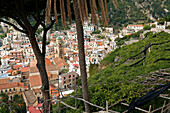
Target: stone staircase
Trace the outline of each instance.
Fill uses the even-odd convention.
[[[34,93],[33,94],[33,90],[28,90],[30,91],[25,91],[24,94],[25,98],[24,99],[27,105],[28,106],[32,106],[37,100],[37,99]]]

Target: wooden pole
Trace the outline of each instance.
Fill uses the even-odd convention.
[[[60,96],[59,85],[59,75],[58,78],[58,92],[59,96],[58,94],[58,99],[60,100]],[[60,102],[59,100],[58,102],[58,113],[60,112],[60,107],[59,109],[60,103]]]
[[[106,113],[108,113],[108,101],[106,101]]]
[[[141,111],[142,111],[146,113],[150,112],[143,109],[136,107],[134,108]],[[129,104],[123,103],[121,103],[122,105],[129,106]]]
[[[75,107],[77,110],[77,97],[76,99],[77,95],[77,88],[75,88]]]
[[[77,96],[77,100],[80,100],[92,106],[99,108],[103,110],[105,110],[105,108],[94,104],[89,102],[90,101],[83,100],[85,99],[79,98]],[[120,113],[115,111],[110,110],[107,111],[114,113]],[[75,98],[75,97],[70,95],[70,97]]]
[[[151,113],[151,104],[149,107],[149,112],[147,113]]]
[[[163,108],[165,107],[166,101],[165,99],[163,106],[162,107],[161,113],[163,113],[164,109]]]
[[[162,107],[160,107],[152,111],[152,113],[153,113],[162,109]],[[170,103],[164,106],[168,108],[170,106]],[[166,111],[165,109],[164,111]],[[168,107],[167,106],[168,106]]]
[[[50,99],[50,103],[51,103],[52,99],[52,88],[50,92],[51,94]],[[49,103],[49,108],[52,107],[52,104],[50,104]],[[50,108],[49,113],[51,113],[52,112]]]

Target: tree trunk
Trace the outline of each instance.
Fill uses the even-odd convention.
[[[44,102],[43,107],[43,113],[49,113],[50,108],[52,109],[52,107],[50,107],[50,103],[51,102],[46,100],[50,99],[49,90],[49,83],[47,73],[45,66],[45,58],[41,52],[37,43],[35,39],[36,39],[35,36],[36,35],[32,32],[30,32],[29,35],[29,37],[33,50],[37,60],[37,67],[40,73],[42,85],[42,89],[41,87]]]
[[[78,6],[77,0],[73,0],[74,7],[75,9],[74,8],[75,12],[76,23],[77,35],[78,42],[79,54],[79,61],[81,76],[82,87],[83,93],[83,97],[86,101],[90,101],[89,97],[88,88],[87,79],[86,66],[85,59],[84,44],[84,36],[82,22],[80,15],[80,12]],[[85,107],[85,111],[89,113],[90,112],[90,108],[89,104],[85,103],[84,102]]]

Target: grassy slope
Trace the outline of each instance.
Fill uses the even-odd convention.
[[[146,86],[143,85],[138,82],[132,82],[134,81],[128,82],[128,81],[138,76],[151,72],[161,69],[168,68],[170,67],[170,61],[161,60],[157,62],[155,62],[157,59],[162,58],[170,59],[170,51],[164,49],[169,49],[170,47],[170,42],[164,44],[151,46],[151,51],[149,53],[147,49],[146,55],[146,59],[140,63],[131,67],[129,66],[132,64],[142,59],[143,55],[143,53],[139,55],[132,59],[129,59],[127,62],[123,63],[125,60],[135,55],[143,50],[145,46],[146,46],[151,43],[160,43],[170,41],[170,34],[169,34],[162,32],[161,33],[153,34],[148,35],[147,39],[141,41],[127,46],[122,47],[122,48],[111,53],[108,57],[103,60],[103,62],[110,62],[110,65],[98,73],[92,76],[88,79],[89,85],[92,84],[99,84],[94,86],[90,87],[91,99],[92,102],[98,105],[104,106],[105,105],[105,101],[108,99],[109,103],[114,103],[128,97],[127,102],[129,102],[133,100],[131,99],[136,99],[140,97],[142,92],[147,88],[151,87],[150,85]],[[120,60],[116,62],[113,61],[116,56],[120,58]],[[122,64],[116,67],[114,66],[118,64]],[[139,80],[140,81],[144,79]],[[102,63],[105,64],[107,63]]]

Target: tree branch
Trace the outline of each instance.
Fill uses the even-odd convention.
[[[45,59],[46,49],[46,37],[47,31],[45,27],[43,34],[42,49],[42,54]]]
[[[33,28],[34,31],[36,32],[37,29],[41,23],[41,19],[39,18],[35,21],[37,21]]]
[[[24,33],[28,33],[27,32],[21,29],[20,29],[15,25],[9,22],[2,19],[0,19],[0,22],[3,22],[11,26],[16,30]]]
[[[54,25],[55,19],[53,20],[51,20],[51,24],[46,28],[48,30]]]
[[[23,17],[21,19],[23,19],[24,23],[26,24],[27,30],[32,30],[32,27],[29,21],[28,21],[27,16],[26,17],[25,8],[24,8],[24,1],[23,0],[19,0],[20,6],[18,6],[18,4],[17,3],[15,4],[17,9],[19,11],[21,17]],[[16,2],[18,2],[17,0]],[[21,12],[20,10],[22,10]],[[19,7],[21,7],[19,8]],[[20,8],[21,8],[21,9]]]
[[[13,19],[23,28],[26,32],[28,32],[25,26],[20,20],[20,19],[14,17]]]
[[[46,50],[46,36],[47,32],[53,25],[55,21],[55,19],[53,20],[51,20],[51,24],[46,28],[45,24],[41,23],[41,24],[43,27],[44,31],[43,35],[42,48],[42,53],[45,58]]]

